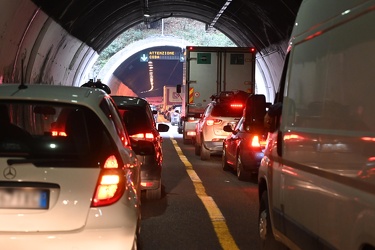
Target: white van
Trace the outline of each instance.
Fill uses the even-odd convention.
[[[281,242],[290,249],[375,249],[375,0],[304,0],[301,5],[296,20],[280,84],[280,90],[273,105],[265,119],[269,129],[268,145],[259,170],[259,231],[263,249],[277,249],[277,245]]]

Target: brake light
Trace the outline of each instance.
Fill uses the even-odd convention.
[[[216,125],[220,125],[222,122],[222,120],[218,119],[210,119],[206,121],[206,125],[209,126]]]
[[[261,147],[260,140],[259,141],[259,136],[254,136],[251,141],[251,146],[254,147]]]
[[[124,192],[124,176],[123,172],[119,167],[116,157],[113,155],[108,157],[101,171],[94,195],[93,197],[91,207],[97,207],[110,205],[118,201],[122,196]]]
[[[65,137],[68,135],[64,132],[66,131],[61,131],[53,130],[52,132],[51,130],[51,135],[54,136],[61,136]]]
[[[139,133],[137,134],[131,135],[130,137],[136,140],[151,140],[151,142],[154,138],[154,135],[151,133]]]
[[[104,165],[104,168],[113,168],[117,169],[118,167],[118,163],[116,157],[114,155],[110,155],[112,156],[108,157]]]
[[[242,109],[243,108],[243,104],[241,103],[233,103],[229,105],[231,106],[229,107],[233,108],[237,108]]]

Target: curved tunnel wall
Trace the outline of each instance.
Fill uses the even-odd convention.
[[[20,83],[22,79],[22,60],[23,62],[23,68],[24,82],[32,84],[40,84],[63,85],[79,86],[88,81],[89,77],[89,72],[97,58],[98,54],[93,49],[83,42],[72,36],[58,24],[49,17],[29,0],[13,0],[0,2],[0,83]],[[277,89],[284,58],[286,48],[285,44],[281,44],[260,52],[257,58],[257,81],[258,87],[257,92],[265,94],[268,101],[273,101],[275,89]]]
[[[97,53],[83,42],[72,36],[65,30],[34,5],[30,0],[13,0],[11,1],[1,1],[0,7],[0,83],[20,83],[22,79],[22,64],[23,66],[23,80],[27,83],[38,83],[56,85],[69,85],[78,86],[83,82],[87,80],[88,69],[91,68],[97,57]]]

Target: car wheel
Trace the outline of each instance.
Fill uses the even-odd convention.
[[[149,200],[157,200],[161,198],[161,183],[157,189],[150,189],[146,190],[146,199]]]
[[[269,210],[268,198],[267,191],[264,191],[262,194],[259,207],[258,225],[259,227],[259,235],[261,242],[261,249],[265,250],[278,249],[286,249],[282,244],[276,241],[273,235],[273,234],[270,217]]]
[[[225,149],[223,149],[222,158],[222,167],[224,171],[229,171],[231,168],[229,164],[227,162],[226,153]]]
[[[249,178],[248,174],[244,171],[241,158],[240,154],[238,152],[236,163],[236,172],[238,180],[245,181],[249,180]]]
[[[202,144],[200,147],[200,156],[201,160],[210,160],[210,150],[205,148],[204,144],[203,146]]]

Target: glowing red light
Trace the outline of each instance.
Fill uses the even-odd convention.
[[[243,104],[239,103],[233,103],[229,106],[231,106],[231,108],[243,108]]]

